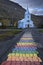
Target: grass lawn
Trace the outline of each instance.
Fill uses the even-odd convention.
[[[4,31],[4,33],[2,34],[0,34],[0,40],[10,37],[12,37],[21,32],[23,30],[19,29],[16,29],[12,30]]]
[[[43,30],[39,30],[40,33],[43,33]]]

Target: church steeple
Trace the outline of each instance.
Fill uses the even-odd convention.
[[[27,11],[28,9],[28,1],[27,3]]]
[[[25,14],[25,16],[24,16],[27,20],[30,19],[30,13],[29,12],[28,5],[27,3],[27,8]]]
[[[29,13],[28,4],[28,0],[26,0],[27,4],[26,5],[27,8],[26,9],[25,16],[31,14]]]

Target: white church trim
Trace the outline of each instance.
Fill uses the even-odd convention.
[[[29,12],[28,7],[26,11],[23,19],[18,21],[18,28],[29,28],[27,27],[32,28],[34,27],[33,21],[31,19],[31,14]]]

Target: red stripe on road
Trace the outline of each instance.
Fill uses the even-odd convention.
[[[26,65],[31,65],[31,63],[32,62],[28,61],[27,60]]]
[[[22,61],[21,64],[22,65],[26,65],[26,61]]]
[[[11,61],[7,61],[5,65],[11,65]]]
[[[1,65],[5,65],[7,61],[4,61],[4,63],[3,61]]]
[[[20,65],[22,64],[18,61],[17,60],[15,65]]]
[[[34,45],[16,45],[18,46],[14,46],[17,47],[37,47]]]
[[[0,65],[11,65],[11,61],[5,61]]]
[[[16,65],[16,62],[14,61],[12,61],[11,65]]]
[[[41,65],[40,62],[35,62],[34,61],[35,65]]]

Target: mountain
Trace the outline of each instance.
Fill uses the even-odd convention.
[[[31,18],[33,21],[35,25],[36,26],[40,28],[41,27],[43,27],[43,16],[37,15],[35,15],[31,14]]]
[[[25,10],[25,9],[21,7],[18,3],[15,3],[11,1],[7,0],[0,0],[0,22],[2,22],[4,26],[9,26],[11,24],[16,26],[17,25],[17,21],[23,18]]]

